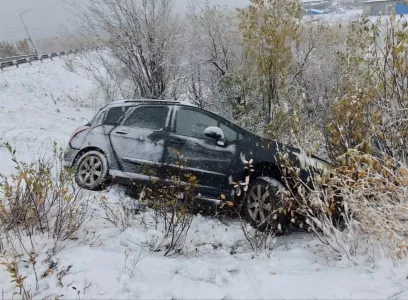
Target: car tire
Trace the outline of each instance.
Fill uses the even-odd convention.
[[[273,219],[272,212],[283,205],[283,196],[284,186],[278,181],[272,178],[261,177],[256,179],[254,183],[250,185],[247,193],[244,199],[243,205],[244,215],[253,227],[262,231],[270,227],[274,221]]]
[[[78,185],[82,188],[90,190],[99,190],[103,187],[106,182],[108,177],[109,169],[108,162],[106,156],[102,153],[98,151],[93,150],[84,153],[80,156],[75,165],[75,180]]]

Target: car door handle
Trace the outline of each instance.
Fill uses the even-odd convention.
[[[179,138],[171,138],[168,140],[170,143],[177,144],[184,144],[187,142],[183,139]]]
[[[114,132],[118,134],[124,135],[128,134],[128,132],[123,130],[119,130],[117,131]]]

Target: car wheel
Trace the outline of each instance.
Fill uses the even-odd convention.
[[[105,155],[98,151],[90,151],[82,154],[78,160],[75,166],[75,179],[78,185],[83,188],[91,190],[96,190],[101,188],[106,181],[108,176],[108,163]]]
[[[243,204],[244,213],[246,217],[250,222],[253,227],[263,230],[267,228],[271,224],[274,211],[282,205],[283,201],[283,194],[284,186],[277,180],[270,178],[258,178],[250,187]]]

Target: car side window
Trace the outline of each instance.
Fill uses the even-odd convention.
[[[176,133],[181,135],[199,138],[207,139],[204,134],[205,129],[210,126],[217,126],[219,121],[207,115],[197,111],[189,109],[181,109],[177,112],[177,116],[175,130]]]
[[[228,126],[225,126],[227,125],[221,123],[220,126],[221,129],[224,133],[225,138],[227,142],[231,142],[235,141],[239,139],[239,134],[234,130]]]
[[[127,112],[130,107],[128,106],[124,106],[126,107],[119,106],[121,107],[113,107],[108,110],[105,114],[105,118],[103,122],[103,125],[118,125],[120,122],[125,113]]]
[[[208,139],[204,134],[205,128],[212,126],[220,127],[224,134],[227,142],[231,142],[235,141],[239,139],[239,134],[233,129],[219,120],[208,115],[195,110],[182,108],[177,113],[175,132],[178,134],[198,138],[204,139]]]
[[[154,130],[162,130],[164,129],[168,113],[169,113],[169,108],[164,106],[155,106],[153,107],[143,107],[137,108],[128,116],[123,125],[128,126],[142,128],[146,128]]]

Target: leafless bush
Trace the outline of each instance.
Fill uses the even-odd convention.
[[[255,228],[251,226],[245,221],[241,219],[241,227],[247,242],[248,242],[253,251],[258,254],[265,253],[269,257],[273,249],[276,242],[276,236],[275,238],[276,231],[273,227],[268,227],[260,231],[259,228]]]
[[[118,228],[123,231],[134,226],[137,220],[135,213],[135,200],[130,198],[123,194],[120,194],[117,200],[108,199],[106,196],[102,196],[98,203],[102,210],[103,214],[102,218],[108,221]]]
[[[49,258],[67,245],[68,241],[77,239],[77,233],[87,223],[89,206],[87,201],[81,198],[81,193],[75,187],[72,174],[62,168],[62,152],[54,143],[54,157],[48,160],[41,158],[32,163],[27,163],[16,160],[16,151],[7,143],[2,145],[11,153],[11,158],[16,166],[16,175],[7,176],[0,175],[0,228],[4,229],[7,247],[15,257],[20,256],[24,257],[32,268],[36,279],[36,290],[38,288],[37,257],[41,251],[38,247],[36,239],[45,236],[53,241],[52,247],[48,253]],[[23,297],[29,299],[30,293],[23,289]]]
[[[69,71],[73,73],[75,73],[75,61],[74,63],[75,58],[73,57],[67,56],[63,59],[64,61],[64,67]]]
[[[181,153],[174,149],[169,149],[169,151],[173,151],[178,159],[175,163],[178,167],[176,173],[172,178],[176,179],[171,183],[157,181],[152,188],[147,188],[145,196],[149,203],[149,205],[154,211],[154,218],[156,222],[156,227],[161,224],[163,232],[163,236],[160,242],[154,242],[154,252],[165,246],[166,247],[165,256],[180,253],[184,246],[186,237],[191,225],[193,218],[192,212],[195,208],[195,198],[196,196],[194,191],[198,183],[198,179],[193,175],[186,172],[187,162],[181,158]]]
[[[127,97],[136,97],[162,99],[169,95],[173,96],[179,77],[179,71],[184,44],[181,39],[182,27],[173,11],[173,0],[158,1],[154,0],[145,0],[141,1],[127,0],[122,1],[116,0],[97,0],[88,3],[84,6],[74,5],[75,12],[73,22],[77,24],[79,30],[83,36],[91,36],[105,44],[113,64],[104,64],[105,70],[97,69],[93,63],[89,68],[100,78],[112,78],[117,77],[115,73],[118,68],[128,84]],[[109,62],[105,58],[104,62]]]
[[[80,71],[87,77],[95,83],[105,101],[107,103],[117,98],[130,98],[135,97],[131,84],[123,69],[123,66],[117,62],[114,56],[108,51],[103,50],[99,52],[85,52],[79,53],[74,57],[70,58],[72,64],[76,71]]]
[[[122,194],[115,200],[109,199],[104,195],[98,202],[103,214],[102,218],[108,221],[118,228],[123,231],[139,223],[147,227],[145,219],[151,217],[155,224],[155,229],[161,232],[161,233],[153,237],[147,242],[147,246],[153,251],[159,251],[165,248],[165,256],[176,254],[181,252],[184,246],[186,236],[191,225],[193,218],[192,213],[195,207],[195,195],[194,190],[197,185],[198,181],[196,177],[186,172],[186,162],[181,159],[180,154],[177,150],[169,149],[177,154],[177,161],[174,163],[179,166],[171,182],[167,181],[163,181],[152,178],[152,187],[143,187],[138,200],[128,197]],[[136,206],[134,206],[138,201],[138,206],[147,204],[151,208],[146,212],[135,214]],[[142,171],[151,177],[151,169]]]
[[[143,251],[140,251],[137,257],[131,256],[130,257],[128,252],[125,252],[125,258],[124,267],[124,271],[129,274],[130,278],[133,278],[138,270],[137,271],[137,266],[140,261],[143,260],[144,257],[141,256],[142,252]]]
[[[62,152],[54,144],[54,158],[50,160],[42,158],[35,162],[30,164],[18,161],[14,151],[8,143],[3,145],[8,149],[16,166],[16,174],[8,177],[1,176],[0,192],[2,197],[0,203],[0,222],[8,234],[21,240],[25,236],[31,238],[37,235],[46,235],[55,241],[54,251],[57,243],[75,238],[77,233],[87,221],[89,207],[88,202],[81,199],[81,193],[75,186],[72,174],[62,168]]]
[[[86,107],[90,105],[86,103],[85,102],[80,96],[76,95],[66,95],[67,99],[77,106],[80,107]]]
[[[231,207],[234,212],[235,209],[235,215],[239,216],[242,231],[247,242],[255,253],[266,253],[269,257],[276,241],[275,236],[282,228],[281,228],[275,215],[277,215],[277,211],[271,209],[265,217],[265,221],[259,224],[252,224],[252,227],[241,215],[242,211],[240,206],[236,206],[232,203],[226,201],[221,204],[221,208],[225,206],[227,207]],[[254,167],[252,164],[252,159],[248,161],[241,157],[244,164],[244,169],[243,180],[236,182],[230,180],[230,184],[233,185],[235,195],[244,199],[248,197],[250,180],[251,173],[255,171]],[[270,205],[269,203],[265,203],[265,205]],[[280,209],[279,205],[276,209]]]
[[[162,196],[154,197],[154,202],[153,209],[157,212],[156,217],[164,224],[162,241],[156,245],[155,251],[165,246],[166,250],[164,256],[180,253],[184,246],[186,237],[191,225],[193,218],[193,216],[187,207],[191,205],[190,200],[188,199],[181,200],[176,192],[169,191],[169,187],[164,189],[158,189]]]

